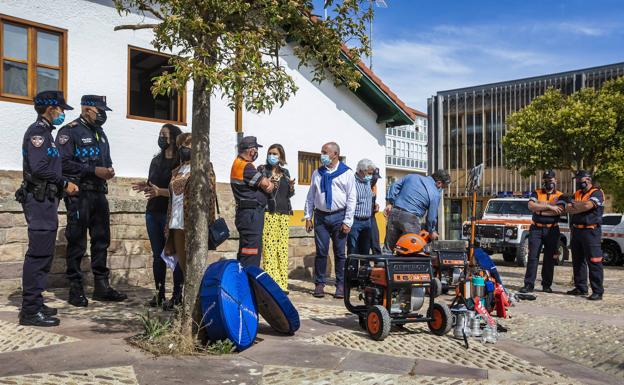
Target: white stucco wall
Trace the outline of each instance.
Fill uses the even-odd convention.
[[[95,94],[106,95],[108,104],[114,111],[109,113],[105,129],[109,138],[114,165],[118,176],[145,176],[152,156],[158,149],[156,144],[158,132],[162,124],[126,118],[128,45],[151,49],[151,33],[147,30],[114,32],[112,26],[139,21],[140,17],[133,15],[120,18],[109,1],[64,0],[60,2],[37,0],[5,0],[0,3],[0,13],[61,28],[68,29],[68,103],[77,109],[67,112],[67,122],[79,116],[79,105],[81,94]],[[264,161],[267,146],[273,143],[281,143],[285,148],[291,174],[297,179],[297,163],[298,151],[319,152],[325,142],[336,141],[340,146],[349,166],[355,169],[358,160],[367,157],[383,170],[385,158],[385,128],[375,122],[377,116],[348,89],[334,87],[330,80],[319,85],[310,81],[311,77],[307,70],[298,71],[296,59],[289,48],[283,51],[284,64],[300,89],[285,105],[269,114],[243,113],[243,125],[246,135],[256,135],[263,147],[258,162]],[[21,142],[25,128],[33,121],[35,114],[31,105],[0,101],[0,170],[21,170]],[[230,167],[236,152],[236,134],[234,130],[234,114],[220,98],[215,98],[212,103],[211,134],[211,156],[219,182],[228,182]],[[293,209],[302,209],[308,186],[297,186],[293,204]],[[187,126],[182,130],[190,132],[192,112],[192,84],[187,89]],[[379,191],[386,191],[383,177],[379,182]]]

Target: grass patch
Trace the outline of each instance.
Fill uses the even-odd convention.
[[[129,338],[129,343],[141,349],[157,356],[170,355],[176,356],[181,355],[221,355],[234,353],[236,348],[234,344],[229,340],[217,341],[205,345],[194,338],[184,335],[180,331],[179,322],[175,317],[173,320],[162,318],[157,315],[153,314],[148,310],[146,313],[139,315],[143,328],[143,333]]]

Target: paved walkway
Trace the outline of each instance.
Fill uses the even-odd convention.
[[[146,310],[145,304],[152,294],[149,288],[129,288],[130,300],[123,303],[109,304],[92,301],[87,309],[70,307],[65,301],[67,290],[46,293],[47,304],[58,308],[63,323],[58,327],[45,329],[18,326],[17,321],[20,293],[0,293],[0,384],[334,384],[609,384],[624,383],[624,317],[620,317],[624,304],[624,269],[612,268],[606,271],[606,292],[604,302],[593,303],[582,298],[573,298],[560,294],[567,289],[571,274],[570,265],[557,268],[553,294],[536,293],[539,299],[532,302],[523,302],[512,308],[513,319],[501,321],[510,329],[495,345],[472,342],[467,351],[459,340],[431,335],[425,325],[414,324],[405,329],[397,329],[383,342],[372,341],[358,326],[357,318],[346,311],[342,302],[332,298],[316,299],[311,297],[312,283],[300,281],[290,281],[291,296],[302,318],[301,330],[293,337],[278,336],[262,322],[256,345],[240,354],[193,357],[152,357],[127,344],[125,339],[142,331],[138,315]],[[514,290],[522,284],[523,268],[499,266],[507,285]]]

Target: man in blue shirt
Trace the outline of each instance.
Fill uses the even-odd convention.
[[[416,233],[420,231],[422,218],[427,214],[426,225],[432,239],[438,239],[437,226],[437,212],[442,190],[450,185],[450,176],[446,170],[438,170],[430,176],[423,176],[416,174],[410,174],[392,184],[386,196],[387,205],[384,211],[387,221],[385,244],[384,248],[387,252],[392,251],[399,237],[407,233]]]

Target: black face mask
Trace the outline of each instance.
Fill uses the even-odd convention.
[[[586,181],[580,182],[576,181],[577,189],[585,190],[587,188],[588,184]]]
[[[106,111],[98,109],[94,122],[96,125],[101,126],[106,122],[107,118],[107,116]]]
[[[555,183],[553,182],[547,182],[543,184],[543,188],[547,190],[547,191],[554,190],[555,188]]]
[[[257,160],[258,156],[258,152],[256,151],[252,157],[252,162]]]
[[[163,136],[159,136],[158,141],[158,145],[161,150],[164,150],[168,148],[169,147],[169,143],[168,138]]]
[[[181,162],[186,162],[190,160],[191,158],[191,149],[186,147],[182,147],[178,149]]]

